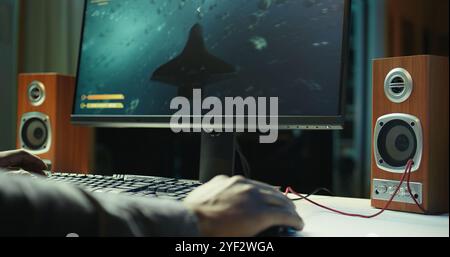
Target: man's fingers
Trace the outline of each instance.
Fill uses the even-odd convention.
[[[266,200],[270,202],[275,205],[287,205],[295,209],[295,206],[293,202],[280,191],[275,187],[264,183],[252,180],[247,180],[248,183],[260,189],[261,193],[263,193],[265,197],[266,195]]]
[[[264,201],[270,205],[274,205],[283,206],[287,208],[291,208],[291,209],[295,210],[295,204],[288,198],[280,192],[278,192],[270,190],[260,190],[261,195],[262,194]]]
[[[211,178],[210,182],[214,181],[218,181],[226,179],[229,179],[229,177],[225,175],[217,175],[219,176],[215,176],[212,180]]]
[[[302,219],[295,210],[293,211],[290,209],[284,209],[277,207],[274,206],[267,210],[267,211],[266,215],[269,216],[265,219],[270,223],[266,225],[269,227],[274,226],[287,226],[291,227],[300,231],[304,229],[304,223]]]
[[[267,190],[279,192],[281,193],[278,189],[277,187],[261,182],[253,180],[246,180],[248,183],[260,188]]]
[[[31,177],[35,177],[34,175],[27,171],[21,170],[17,170],[19,171],[12,171],[6,172],[7,175],[18,176],[22,176],[20,177],[26,176]]]
[[[304,223],[302,219],[296,211],[295,205],[289,198],[284,195],[274,187],[264,183],[256,181],[249,181],[249,183],[257,187],[262,195],[263,199],[267,204],[271,205],[267,211],[267,215],[270,217],[266,219],[269,222],[268,227],[276,225],[289,226],[294,228],[300,231],[304,228]]]
[[[11,159],[10,157],[17,154],[19,152],[16,150],[12,151],[8,151],[0,152],[0,167],[6,168],[11,166],[10,163],[11,163]]]
[[[43,170],[47,168],[46,164],[38,157],[27,152],[22,150],[13,151],[8,152],[4,156],[0,158],[0,167],[6,167],[4,168],[12,167],[19,168],[40,174],[44,174]]]
[[[30,154],[26,154],[22,160],[22,164],[21,168],[22,168],[29,171],[41,174],[44,174],[43,169],[44,171],[47,167],[45,163],[38,157]]]

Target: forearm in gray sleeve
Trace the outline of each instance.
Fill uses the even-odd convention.
[[[133,198],[115,195],[103,194],[92,194],[75,187],[50,182],[39,179],[24,178],[5,175],[0,175],[0,235],[7,236],[65,236],[71,233],[81,236],[198,236],[197,221],[195,215],[179,202],[166,201],[155,199]]]

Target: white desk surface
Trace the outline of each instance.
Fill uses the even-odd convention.
[[[391,211],[386,211],[382,214],[374,218],[368,219],[344,216],[321,208],[310,203],[304,200],[294,202],[298,211],[305,223],[305,229],[297,235],[303,237],[313,236],[311,237],[414,237],[418,236],[425,237],[449,237],[449,214],[434,216]],[[329,207],[348,212],[367,215],[374,214],[380,210],[371,207],[369,199],[358,199],[334,197],[322,196],[312,196],[310,199]]]

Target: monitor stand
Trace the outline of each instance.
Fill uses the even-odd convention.
[[[202,132],[201,139],[200,167],[199,178],[200,182],[204,183],[219,175],[226,175],[231,176],[236,174],[236,150],[237,138],[236,133],[210,133]]]

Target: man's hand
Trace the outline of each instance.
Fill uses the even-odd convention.
[[[21,169],[41,175],[45,175],[44,170],[48,168],[45,163],[38,157],[29,153],[24,150],[14,150],[10,151],[0,152],[0,168],[11,169],[17,169],[17,168]]]
[[[246,179],[240,176],[230,178],[225,176],[219,176],[195,190],[184,200],[184,204],[198,216],[200,233],[204,236],[245,236],[254,236],[270,227],[278,225],[289,226],[302,231],[304,225],[302,220],[296,211],[293,202],[271,186],[266,184]]]

